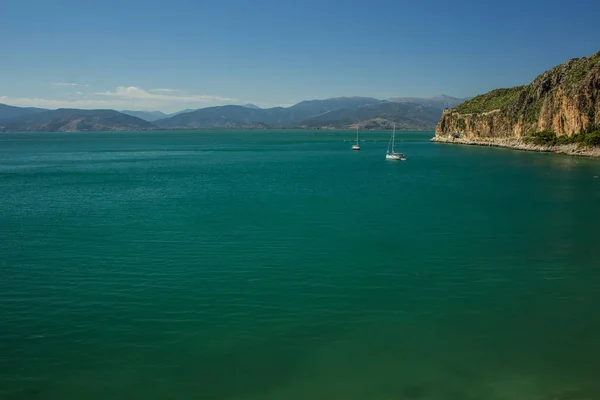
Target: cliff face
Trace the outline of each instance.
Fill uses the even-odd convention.
[[[499,140],[503,139],[520,138],[533,131],[552,131],[559,135],[573,135],[587,130],[594,126],[600,125],[600,51],[591,56],[583,58],[570,60],[540,75],[529,85],[506,89],[498,89],[476,97],[444,112],[436,127],[436,139],[446,141],[457,139],[464,141]]]

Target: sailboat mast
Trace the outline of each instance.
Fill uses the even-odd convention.
[[[395,135],[396,127],[395,129],[396,124],[394,123],[393,129],[392,142],[392,153],[395,153]]]
[[[358,146],[359,143],[359,137],[358,126],[357,124],[356,131],[356,142]]]

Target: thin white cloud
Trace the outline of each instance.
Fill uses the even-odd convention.
[[[179,89],[157,88],[155,89],[150,89],[149,92],[164,93],[180,93],[183,91]]]
[[[237,101],[236,99],[224,97],[208,95],[176,95],[152,93],[134,86],[118,86],[115,91],[97,92],[93,95],[116,97],[117,98],[132,100],[150,101],[169,102],[192,103],[206,103],[232,101]]]
[[[53,109],[60,108],[84,108],[88,109],[93,108],[110,108],[110,102],[103,100],[90,100],[86,99],[68,100],[60,100],[40,98],[14,98],[6,96],[0,96],[0,103],[9,104],[9,105],[27,107],[37,107]]]
[[[218,96],[204,95],[153,93],[133,86],[121,86],[112,91],[87,94],[80,92],[76,92],[68,99],[53,99],[37,97],[16,97],[0,96],[0,103],[16,106],[50,108],[48,109],[65,108],[135,110],[142,110],[172,112],[190,108],[194,109],[211,106],[235,103],[236,99]]]
[[[78,84],[77,83],[61,82],[54,82],[49,84],[57,86],[78,86]]]

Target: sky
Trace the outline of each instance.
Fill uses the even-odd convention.
[[[171,112],[225,104],[252,103],[262,107],[287,106],[303,100],[345,96],[367,96],[381,98],[410,96],[423,97],[445,94],[457,97],[473,96],[496,88],[527,84],[540,73],[571,58],[586,56],[600,50],[600,30],[598,24],[600,0],[572,0],[568,2],[551,0],[488,1],[394,0],[345,1],[329,0],[118,0],[1,0],[0,5],[0,104],[49,108],[104,108]]]

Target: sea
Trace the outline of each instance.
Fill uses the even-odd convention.
[[[390,132],[361,132],[361,151],[351,151],[354,131],[247,130],[0,134],[0,400],[53,399],[351,400],[600,400],[600,160],[494,148],[430,143],[433,132],[398,132],[395,149],[407,155],[407,161],[385,160]]]

